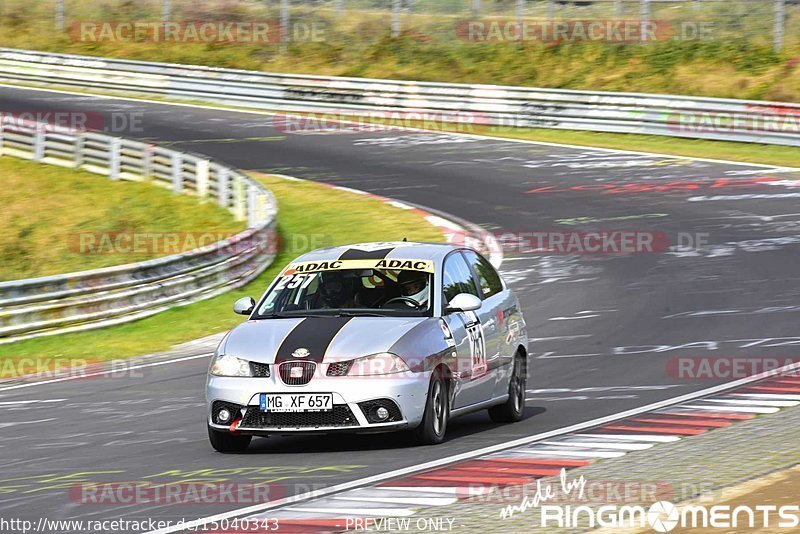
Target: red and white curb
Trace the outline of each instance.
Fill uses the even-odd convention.
[[[401,477],[264,512],[249,517],[277,520],[280,532],[338,532],[353,529],[354,519],[397,517],[409,517],[501,488],[528,484],[539,478],[560,474],[562,468],[567,470],[588,465],[597,460],[621,457],[629,453],[701,434],[762,415],[775,413],[784,408],[800,405],[800,375],[771,377],[711,396],[697,399],[643,413],[590,428],[457,462]]]

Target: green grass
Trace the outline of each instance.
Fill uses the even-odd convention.
[[[443,234],[416,213],[396,208],[375,199],[309,182],[298,182],[261,175],[255,175],[276,194],[279,204],[279,230],[284,247],[270,267],[261,275],[243,288],[203,301],[164,312],[153,317],[123,325],[92,331],[34,339],[0,346],[0,361],[40,357],[97,361],[127,357],[165,350],[174,345],[231,328],[243,320],[232,313],[232,302],[243,296],[258,297],[280,270],[295,257],[304,252],[322,246],[360,242],[394,240],[443,241]],[[14,367],[6,365],[0,368],[7,372]]]
[[[665,40],[642,44],[579,42],[559,44],[536,42],[467,42],[457,36],[455,29],[461,16],[417,16],[404,20],[405,34],[391,38],[386,17],[354,12],[339,20],[323,10],[292,11],[293,20],[324,25],[324,42],[292,43],[282,55],[276,44],[107,41],[85,42],[51,31],[51,14],[28,15],[29,3],[17,2],[16,7],[8,6],[5,19],[0,18],[0,46],[133,59],[270,71],[415,80],[519,85],[523,86],[678,94],[800,102],[800,41],[797,37],[798,9],[791,7],[784,51],[775,53],[770,39],[771,17],[768,12],[758,19],[760,26],[752,26],[746,16],[737,19],[731,14],[706,12],[690,15],[701,20],[725,20],[727,25],[707,40]],[[123,20],[156,15],[115,10],[97,10],[86,4],[80,13],[73,13],[72,20]],[[270,19],[274,12],[257,15],[215,13],[212,7],[197,5],[186,20],[261,17]]]
[[[244,229],[244,224],[235,221],[230,213],[210,202],[200,203],[197,198],[174,194],[168,190],[145,183],[122,181],[114,182],[100,175],[22,160],[4,157],[0,161],[0,236],[0,280],[11,280],[105,267],[143,260],[193,248],[191,239],[180,239],[180,246],[170,250],[139,249],[141,253],[131,254],[113,246],[102,249],[116,253],[93,253],[99,249],[81,248],[81,238],[95,238],[116,233],[136,234],[167,233],[189,238],[202,231],[230,235]]]

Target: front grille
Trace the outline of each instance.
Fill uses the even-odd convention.
[[[353,364],[353,359],[348,361],[330,363],[328,367],[326,374],[328,376],[346,376]]]
[[[379,399],[375,400],[360,402],[359,406],[367,419],[371,423],[382,423],[398,421],[402,420],[402,415],[400,410],[396,403],[389,399]],[[389,411],[389,418],[383,420],[379,420],[373,416],[374,410],[379,407],[383,407]]]
[[[281,363],[279,369],[279,373],[282,380],[285,384],[290,386],[307,384],[310,381],[314,374],[316,366],[316,362],[297,361]],[[291,373],[293,368],[301,368],[301,375],[293,377]]]
[[[223,401],[214,401],[212,405],[212,421],[217,424],[230,424],[241,417],[241,411],[243,406]],[[218,412],[225,407],[231,414],[231,418],[227,421],[219,421],[217,417]]]
[[[358,422],[350,409],[347,405],[334,405],[332,411],[322,412],[308,412],[302,413],[280,412],[263,412],[257,407],[249,407],[246,412],[241,425],[242,428],[308,428],[357,426]]]
[[[251,373],[253,377],[270,377],[269,365],[257,362],[250,362],[249,364]]]

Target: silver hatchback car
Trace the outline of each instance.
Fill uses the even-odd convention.
[[[515,422],[523,418],[528,361],[527,332],[518,300],[489,261],[474,250],[443,244],[388,242],[325,248],[305,254],[284,268],[257,304],[251,297],[238,300],[233,310],[250,318],[225,335],[210,363],[206,390],[209,440],[217,451],[230,452],[245,450],[254,436],[306,433],[411,431],[419,444],[434,444],[443,441],[449,418],[485,408],[495,422]]]

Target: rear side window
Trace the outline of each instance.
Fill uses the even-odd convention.
[[[473,251],[465,250],[463,253],[467,261],[477,274],[481,288],[482,297],[487,298],[502,291],[503,287],[500,276],[488,260]]]
[[[475,285],[473,277],[471,272],[463,257],[459,253],[454,253],[447,257],[444,265],[443,278],[443,288],[445,300],[445,304],[460,293],[467,293],[472,294],[480,298],[480,295]]]

